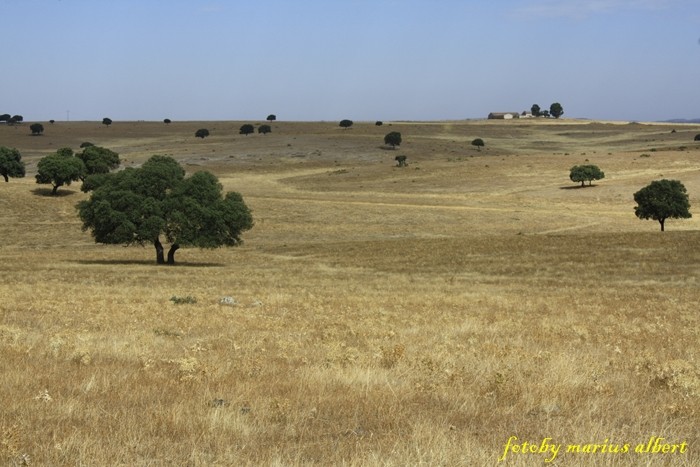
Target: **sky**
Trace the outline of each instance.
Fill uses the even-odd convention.
[[[271,113],[281,120],[339,121],[484,119],[489,112],[529,110],[534,103],[545,109],[557,101],[564,107],[564,117],[630,121],[653,121],[677,118],[700,118],[700,0],[200,0],[0,0],[3,44],[0,48],[0,113],[21,114],[26,121],[100,120],[106,116],[114,120],[263,120]]]

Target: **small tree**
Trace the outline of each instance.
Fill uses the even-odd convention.
[[[11,120],[15,122],[15,123],[19,123],[23,122],[24,119],[22,115],[15,115],[13,116],[12,116]]]
[[[34,123],[29,127],[31,131],[32,135],[37,136],[42,134],[44,130],[44,128],[42,124],[38,123]]]
[[[339,126],[345,129],[346,129],[352,126],[353,125],[353,121],[348,119],[345,119],[340,121]]]
[[[175,264],[175,252],[182,246],[209,248],[242,244],[241,234],[253,226],[252,215],[239,193],[233,192],[223,194],[223,188],[215,176],[208,172],[198,172],[186,179],[184,169],[173,159],[165,156],[153,156],[139,168],[130,168],[100,176],[94,185],[89,199],[77,204],[78,214],[83,224],[83,230],[90,230],[96,242],[108,244],[153,244],[156,251],[156,264],[166,264],[165,251],[161,240],[162,236],[171,246],[167,256],[167,264]]]
[[[580,182],[582,187],[585,186],[585,181],[589,181],[589,186],[591,186],[593,180],[599,180],[604,178],[605,176],[604,172],[600,170],[599,166],[593,165],[578,165],[571,168],[570,173],[570,177],[571,181],[576,182]]]
[[[4,114],[0,115],[0,122],[9,122],[10,118],[11,120],[11,115],[9,114]]]
[[[377,126],[382,126],[383,124],[383,122],[381,121],[376,121],[375,124]]]
[[[549,114],[553,117],[558,119],[562,114],[563,116],[564,112],[563,108],[560,103],[556,102],[550,105]]]
[[[196,137],[204,139],[204,138],[209,136],[209,134],[210,134],[208,129],[198,129],[195,133],[195,135]]]
[[[541,114],[541,109],[539,105],[538,104],[534,104],[531,108],[531,112],[534,117],[539,117]]]
[[[634,199],[637,204],[635,208],[635,215],[641,219],[653,219],[658,221],[661,227],[661,231],[664,231],[665,220],[669,218],[691,218],[689,199],[685,187],[680,181],[663,179],[653,182],[634,194]]]
[[[90,142],[84,142],[80,144],[80,148],[86,148],[92,146],[96,146],[92,143]]]
[[[484,140],[480,138],[475,138],[471,143],[471,145],[475,146],[479,152],[480,150],[482,149],[480,148],[485,146]]]
[[[25,165],[21,160],[21,153],[16,149],[12,149],[2,146],[0,149],[0,175],[4,177],[5,182],[9,182],[9,177],[17,178],[21,178],[25,176]]]
[[[251,134],[255,132],[255,127],[251,124],[245,124],[241,126],[239,130],[239,134],[247,135]]]
[[[171,123],[171,120],[169,118],[165,118],[163,121],[166,125]]]
[[[78,158],[74,156],[73,151],[69,148],[61,148],[56,153],[46,156],[39,161],[37,165],[36,183],[41,184],[53,184],[52,195],[56,195],[58,188],[64,185],[69,185],[74,181],[82,180],[86,174],[86,169],[84,163]]]
[[[102,123],[104,125],[108,127],[113,123],[111,119],[109,118],[103,118]]]
[[[406,167],[407,165],[407,156],[403,155],[400,155],[395,157],[395,161],[397,162],[397,166],[400,167]]]
[[[53,125],[55,122],[55,121],[56,120],[52,119],[48,121],[50,122],[49,123]]]
[[[700,141],[700,134],[698,134],[694,137],[694,141]]]
[[[402,141],[402,137],[400,132],[395,132],[395,131],[387,134],[384,138],[384,143],[392,146],[392,149],[395,149],[396,146],[400,146],[400,145]]]
[[[271,114],[267,116],[266,120],[270,122],[275,121],[276,121],[277,117],[275,116],[277,115]]]
[[[118,153],[102,147],[92,145],[85,148],[82,152],[77,154],[78,158],[83,161],[86,169],[86,175],[102,174],[107,173],[119,166],[120,162]]]
[[[271,133],[271,126],[266,124],[265,124],[258,126],[258,133],[265,134]]]

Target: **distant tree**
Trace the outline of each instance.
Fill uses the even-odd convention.
[[[86,170],[86,176],[97,174],[102,174],[107,173],[119,166],[120,162],[118,153],[102,147],[92,145],[87,147],[80,153],[75,156],[84,163]]]
[[[56,122],[54,121],[56,120],[53,119],[49,120],[50,125],[51,124],[53,124]]]
[[[383,122],[381,121],[376,121],[375,124],[377,126],[382,126],[383,124]]]
[[[166,118],[162,121],[166,124],[170,124],[171,122],[171,120],[167,118]]]
[[[276,121],[277,117],[275,116],[277,115],[271,114],[267,116],[266,120],[270,122],[275,121]]]
[[[251,124],[245,124],[241,126],[239,130],[239,134],[247,135],[255,132],[255,127]]]
[[[384,139],[384,143],[392,146],[392,149],[395,149],[396,146],[400,146],[400,145],[402,141],[402,136],[400,132],[393,131],[385,135]]]
[[[103,118],[102,123],[104,125],[108,127],[113,123],[111,119],[109,118]]]
[[[43,125],[39,123],[35,123],[29,126],[31,131],[32,135],[40,135],[43,133],[44,129]]]
[[[653,182],[634,194],[634,199],[637,204],[635,208],[635,215],[641,219],[653,219],[658,221],[661,227],[661,231],[664,231],[665,220],[669,218],[691,218],[689,199],[685,187],[680,181],[663,179]]]
[[[0,149],[0,175],[4,177],[5,182],[9,182],[9,177],[17,178],[21,178],[25,176],[25,165],[21,160],[21,153],[16,149],[12,149],[2,146]]]
[[[84,178],[86,174],[86,169],[84,163],[78,158],[74,156],[73,151],[69,148],[61,148],[55,153],[44,157],[38,162],[37,167],[36,182],[39,184],[53,184],[52,195],[56,195],[59,187],[72,184],[71,182],[80,180]]]
[[[400,155],[395,157],[395,161],[397,162],[397,166],[400,167],[406,167],[407,165],[407,156],[403,155]]]
[[[195,133],[195,135],[196,137],[204,139],[204,138],[209,136],[209,134],[210,134],[208,129],[198,129]]]
[[[3,114],[1,115],[0,116],[0,122],[5,121],[3,122],[7,122],[11,119],[11,115],[9,114]]]
[[[700,134],[698,134],[694,137],[694,141],[700,141]]]
[[[167,264],[175,264],[175,252],[182,246],[209,248],[242,244],[241,234],[253,226],[252,214],[240,195],[235,192],[223,193],[223,188],[215,176],[208,172],[198,172],[186,179],[184,169],[173,159],[165,156],[153,156],[139,168],[131,168],[99,176],[99,182],[92,187],[89,199],[78,203],[77,207],[83,230],[90,230],[96,243],[131,245],[152,243],[156,249],[156,264],[166,264],[165,251],[161,241],[162,237],[171,244],[167,257]]]
[[[531,112],[534,117],[539,117],[541,114],[541,109],[539,105],[538,104],[534,104],[531,108]]]
[[[93,143],[89,142],[84,142],[80,144],[80,148],[87,148],[85,147],[96,146]]]
[[[345,129],[346,129],[352,126],[353,125],[353,121],[351,120],[345,119],[341,121],[340,120],[339,126]]]
[[[23,122],[24,119],[22,115],[15,115],[11,118],[14,122],[18,123]]]
[[[540,111],[540,116],[547,118],[551,117],[550,116],[550,114],[549,110],[545,109]]]
[[[480,138],[476,138],[470,143],[477,148],[479,152],[482,149],[480,148],[485,146],[484,140]]]
[[[571,181],[576,182],[580,182],[582,187],[585,186],[585,181],[589,181],[589,186],[591,185],[593,180],[599,180],[604,178],[605,176],[604,172],[600,170],[599,166],[593,165],[578,165],[570,168],[570,177]]]
[[[271,126],[266,124],[265,124],[258,126],[258,133],[265,134],[271,133]]]
[[[557,102],[554,103],[550,105],[549,113],[552,117],[557,118],[561,117],[564,113],[563,107]]]

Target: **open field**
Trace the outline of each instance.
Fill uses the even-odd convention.
[[[0,184],[0,465],[33,465],[543,465],[555,456],[555,465],[700,465],[700,355],[698,311],[700,286],[700,144],[692,141],[700,126],[526,120],[488,121],[359,123],[344,131],[336,123],[273,122],[271,135],[237,135],[241,122],[116,122],[109,128],[97,122],[60,122],[45,126],[44,136],[29,137],[28,125],[0,126],[0,145],[19,148],[28,167],[27,177]],[[173,155],[190,173],[202,169],[214,172],[227,190],[239,191],[252,209],[256,224],[239,248],[211,250],[182,249],[176,266],[156,266],[153,248],[97,245],[80,227],[74,205],[86,197],[76,184],[60,188],[55,198],[33,180],[38,158],[66,145],[76,150],[84,140],[118,151],[126,166],[136,166],[154,154]],[[668,221],[662,234],[657,222],[636,219],[632,193],[659,178],[679,179],[687,187],[694,218]],[[592,187],[579,188],[567,178],[571,166],[586,163],[597,164],[607,176]],[[561,444],[559,453],[510,453],[499,462],[512,435],[521,442]],[[654,437],[679,445],[674,453],[636,453]],[[383,148],[383,135],[400,130],[404,143],[394,151]],[[409,167],[395,168],[394,155],[407,155]],[[203,140],[193,137],[197,128],[209,128],[211,136]],[[174,304],[172,296],[196,298],[196,303]],[[479,136],[487,145],[479,152],[469,143]],[[236,297],[237,306],[220,305],[224,296]],[[565,452],[577,443],[585,453]]]

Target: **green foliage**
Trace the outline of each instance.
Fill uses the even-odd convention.
[[[531,112],[534,117],[537,117],[541,116],[541,109],[539,105],[538,104],[534,104],[531,108]]]
[[[9,114],[4,114],[0,115],[0,122],[3,121],[7,122],[11,119],[11,115]]]
[[[272,114],[271,114],[267,116],[266,120],[271,122],[276,120],[277,119],[276,115]]]
[[[166,118],[162,121],[166,124],[170,124],[171,122],[172,121],[168,118]]]
[[[84,142],[80,144],[80,149],[92,146],[96,146],[93,143],[89,142]]]
[[[651,219],[659,221],[661,227],[661,231],[664,231],[665,220],[669,218],[691,218],[689,198],[685,187],[680,181],[663,179],[652,182],[634,194],[634,199],[637,204],[635,208],[635,215],[641,219]]]
[[[375,124],[377,126],[382,126],[383,124],[383,122],[381,121],[376,121]]]
[[[198,300],[194,297],[188,295],[188,296],[183,297],[173,296],[169,299],[175,304],[196,304]]]
[[[156,248],[158,264],[164,262],[160,240],[161,234],[172,245],[168,258],[168,263],[174,263],[174,252],[181,246],[212,248],[223,246],[235,246],[241,243],[241,234],[252,227],[253,219],[240,194],[233,192],[223,194],[223,188],[215,176],[208,172],[198,172],[186,179],[184,169],[173,159],[166,156],[153,156],[140,168],[128,168],[122,171],[89,178],[92,193],[90,199],[79,203],[77,207],[84,230],[90,230],[96,242],[110,244],[140,244],[153,243]]]
[[[589,186],[591,185],[593,180],[599,180],[604,178],[605,176],[604,172],[600,170],[599,166],[593,165],[578,165],[571,168],[570,173],[570,177],[571,181],[576,182],[580,182],[581,186],[585,186],[585,181],[589,181]]]
[[[37,165],[36,183],[41,184],[53,184],[52,194],[56,196],[58,188],[65,185],[69,185],[74,181],[80,180],[84,178],[86,174],[86,169],[84,163],[78,158],[74,156],[73,151],[69,148],[61,148],[56,153],[46,156],[39,161]]]
[[[345,129],[346,129],[352,126],[353,125],[353,121],[351,120],[345,119],[340,121],[339,126]]]
[[[485,146],[485,142],[480,138],[476,138],[470,143],[474,146],[480,151],[482,149],[480,148]]]
[[[400,145],[402,141],[402,137],[400,132],[393,131],[384,136],[384,143],[390,145],[394,148]]]
[[[32,133],[32,135],[40,135],[43,133],[44,129],[43,125],[39,123],[35,123],[29,126]]]
[[[245,124],[241,126],[239,130],[239,134],[247,135],[250,134],[254,133],[255,129],[253,125],[251,124]]]
[[[265,134],[271,133],[272,130],[270,125],[265,124],[258,126],[258,133]]]
[[[700,141],[700,134],[698,134],[694,137],[694,141]]]
[[[551,104],[549,111],[549,113],[552,117],[557,118],[561,117],[564,113],[563,107],[562,107],[560,103],[556,102]]]
[[[210,134],[208,129],[203,129],[198,129],[195,133],[195,135],[196,137],[204,139],[206,137]]]
[[[2,146],[0,149],[0,175],[4,177],[5,182],[9,182],[9,177],[17,178],[21,178],[25,176],[25,165],[21,160],[21,153],[16,149],[12,149]]]
[[[86,171],[86,175],[101,174],[106,173],[118,167],[121,162],[117,153],[108,149],[98,146],[92,145],[85,148],[82,152],[77,154],[77,157],[85,163]]]
[[[103,118],[102,123],[103,124],[107,126],[111,125],[113,123],[111,119],[109,118]]]

